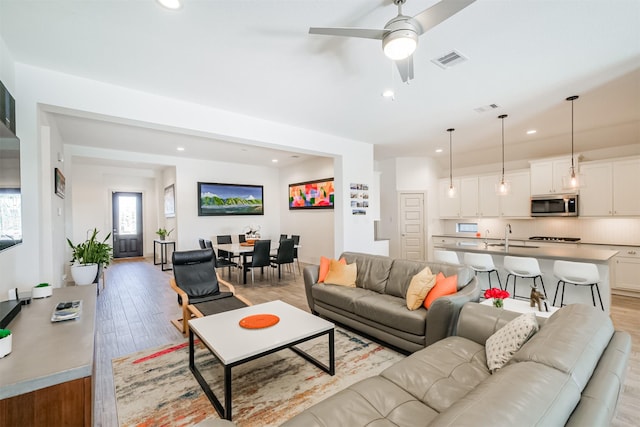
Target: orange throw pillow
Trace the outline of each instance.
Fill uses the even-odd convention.
[[[426,297],[424,301],[424,307],[429,309],[434,300],[440,297],[453,294],[457,292],[457,275],[453,275],[446,278],[441,271],[436,277],[436,283],[434,287],[430,290]]]
[[[326,277],[329,270],[331,259],[321,256],[320,261],[318,283],[322,283],[324,282]],[[339,261],[341,264],[346,265],[346,261],[343,257]]]

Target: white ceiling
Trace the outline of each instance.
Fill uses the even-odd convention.
[[[376,160],[398,156],[433,156],[436,147],[446,148],[440,159],[447,165],[448,127],[456,128],[453,138],[457,166],[494,162],[500,154],[500,123],[497,116],[506,112],[505,135],[507,158],[566,154],[570,149],[570,104],[563,99],[574,94],[581,95],[575,106],[576,149],[583,151],[611,145],[640,144],[640,0],[479,0],[421,36],[414,58],[415,79],[404,86],[376,40],[329,37],[308,34],[309,26],[349,26],[380,28],[397,13],[391,0],[184,0],[184,7],[176,12],[163,9],[153,0],[122,1],[118,0],[73,1],[69,0],[0,0],[0,34],[16,61],[215,107],[375,144]],[[164,139],[157,130],[55,114],[58,125],[67,143],[112,145],[117,138],[123,149],[148,151],[151,143],[173,151],[179,137],[199,155],[207,155],[207,144],[228,143],[175,133]],[[470,59],[445,71],[430,61],[454,49]],[[437,0],[407,0],[403,14],[412,16],[435,4]],[[392,84],[396,91],[395,102],[382,97],[380,93]],[[500,108],[480,114],[473,109],[494,103]],[[278,154],[267,150],[256,155],[262,161]],[[539,131],[534,136],[525,135],[530,128]],[[293,153],[278,153],[288,159]]]

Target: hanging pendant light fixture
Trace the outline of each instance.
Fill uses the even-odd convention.
[[[446,130],[449,132],[449,151],[450,163],[449,167],[450,177],[450,185],[448,191],[448,197],[450,198],[454,198],[458,195],[456,189],[453,184],[452,175],[452,132],[456,130],[454,128],[450,128]]]
[[[504,149],[504,119],[509,116],[504,114],[497,117],[502,120],[502,171],[500,181],[496,185],[496,193],[499,195],[508,195],[510,191],[510,182],[506,181],[504,175],[504,170],[505,170],[504,166],[505,162]]]
[[[578,190],[582,186],[584,186],[584,181],[580,175],[576,171],[574,160],[574,101],[580,97],[575,95],[567,98],[566,97],[566,101],[571,101],[571,165],[568,172],[568,175],[563,177],[563,186],[565,189]]]

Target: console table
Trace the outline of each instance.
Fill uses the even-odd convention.
[[[167,247],[172,245],[172,251],[175,251],[176,247],[175,245],[175,241],[171,241],[165,240],[154,239],[154,265],[161,265],[161,270],[163,271],[168,270],[172,270],[171,266],[166,268],[164,266],[169,264],[167,252]],[[160,249],[160,262],[156,262],[156,245],[159,245]]]
[[[13,335],[12,352],[0,361],[0,424],[9,426],[18,425],[68,425],[88,427],[92,425],[92,374],[93,370],[96,303],[96,284],[84,286],[74,286],[54,289],[52,296],[44,299],[33,299],[31,304],[23,306],[21,311],[8,326]],[[82,315],[77,319],[54,323],[50,321],[53,310],[60,301],[82,300]]]

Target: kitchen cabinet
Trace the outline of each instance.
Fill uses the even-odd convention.
[[[480,176],[478,179],[478,201],[479,217],[499,217],[500,213],[500,196],[496,194],[495,187],[496,184],[499,180],[499,175],[490,175],[486,176]]]
[[[537,161],[530,162],[531,186],[530,190],[532,195],[559,194],[569,191],[563,188],[563,177],[568,176],[571,165],[571,157],[561,159]],[[577,171],[577,163],[576,165],[576,173]]]
[[[530,218],[530,175],[528,171],[514,172],[505,174],[505,180],[510,181],[510,191],[508,195],[502,196],[497,196],[500,200],[500,212],[502,217],[516,218],[523,217]]]
[[[604,162],[594,162],[581,165],[581,172],[584,176],[585,186],[580,189],[580,216],[604,217],[609,216],[636,216],[640,215],[640,165],[640,158]]]
[[[478,203],[479,199],[478,184],[478,177],[466,177],[460,179],[460,212],[462,217],[479,217]]]
[[[451,198],[448,196],[448,192],[450,183],[449,179],[443,179],[439,181],[439,213],[441,218],[460,218],[461,207],[460,180],[456,179],[453,180],[453,184],[457,192],[456,197]]]
[[[614,284],[613,289],[616,290],[640,293],[640,247],[626,247],[624,248],[618,247],[619,252],[614,258],[614,262],[613,266],[614,270]]]

